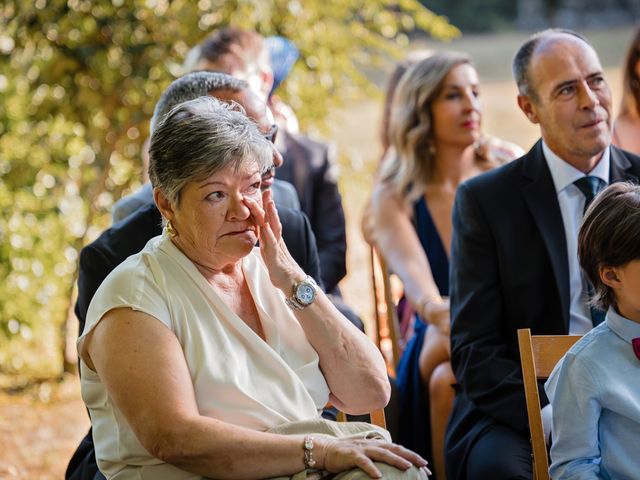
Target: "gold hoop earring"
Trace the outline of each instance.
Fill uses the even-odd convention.
[[[167,233],[171,238],[175,237],[179,234],[178,233],[173,226],[170,220],[166,222],[165,228]]]

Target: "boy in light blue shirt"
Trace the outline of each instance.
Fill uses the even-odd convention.
[[[606,320],[588,333],[570,349],[556,367],[545,385],[545,389],[552,405],[553,415],[550,475],[556,480],[573,479],[640,479],[640,187],[627,183],[615,183],[604,190],[594,201],[585,214],[578,238],[578,253],[581,266],[592,285],[595,292],[592,304],[607,311]]]

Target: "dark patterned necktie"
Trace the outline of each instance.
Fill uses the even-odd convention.
[[[583,211],[583,215],[587,209],[590,204],[599,191],[604,187],[604,181],[597,177],[593,176],[584,176],[575,181],[574,184],[581,191],[585,198],[585,203]]]
[[[583,211],[583,215],[594,198],[601,189],[605,186],[605,182],[599,178],[594,176],[584,176],[575,181],[574,185],[581,191],[585,198],[585,203]],[[590,305],[590,311],[593,325],[596,326],[603,322],[606,313]],[[582,271],[582,275],[587,291],[588,297],[592,298],[594,291],[593,287]]]
[[[638,359],[640,360],[640,337],[632,339],[632,344],[634,352]]]

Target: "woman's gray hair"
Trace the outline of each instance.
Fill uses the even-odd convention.
[[[183,188],[187,183],[204,179],[229,166],[238,169],[244,162],[255,162],[261,173],[272,165],[273,157],[273,145],[259,132],[257,125],[245,115],[242,107],[235,103],[230,104],[224,103],[212,97],[206,96],[179,104],[168,113],[157,126],[151,138],[149,173],[150,180],[154,188],[159,188],[170,201],[177,205]]]

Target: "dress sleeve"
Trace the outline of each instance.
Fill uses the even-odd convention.
[[[109,311],[118,308],[128,308],[145,313],[155,318],[170,329],[174,330],[169,308],[167,301],[168,295],[162,290],[165,283],[160,269],[153,269],[150,263],[152,261],[148,255],[139,254],[129,258],[110,273],[98,289],[92,299],[87,312],[85,328],[78,340],[78,350],[81,356],[85,349],[84,343],[88,335]]]

